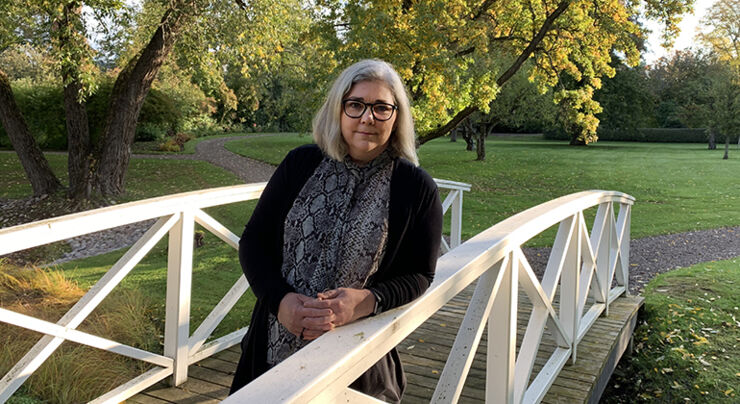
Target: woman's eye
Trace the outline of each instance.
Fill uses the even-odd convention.
[[[386,105],[376,105],[375,107],[375,111],[379,113],[388,113],[392,109],[390,106]]]

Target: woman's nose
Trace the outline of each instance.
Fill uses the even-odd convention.
[[[361,122],[364,124],[372,122],[374,123],[374,116],[372,112],[372,108],[368,107],[361,117]]]

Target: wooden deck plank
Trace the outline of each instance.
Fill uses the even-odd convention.
[[[624,339],[632,329],[637,310],[641,305],[641,297],[621,297],[610,305],[609,316],[600,316],[579,344],[576,364],[566,364],[542,402],[550,404],[594,401],[600,395],[618,357],[616,350],[623,350]],[[412,404],[428,402],[436,386],[474,290],[472,286],[467,288],[399,344],[398,349],[403,361],[408,381],[407,391],[402,402]],[[226,396],[240,353],[240,347],[236,345],[190,367],[188,382],[177,388],[172,388],[160,383],[127,402],[140,404],[187,403],[213,403]],[[459,403],[479,403],[484,400],[485,392],[487,333],[485,329],[460,398]],[[534,379],[557,345],[551,331],[545,328],[530,380]],[[519,302],[517,340],[517,352],[523,337],[532,306],[525,294],[520,291]],[[555,310],[559,310],[556,297]]]

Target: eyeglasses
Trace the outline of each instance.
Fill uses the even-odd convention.
[[[366,103],[362,101],[351,99],[347,99],[343,101],[343,110],[346,115],[351,118],[359,118],[363,116],[368,107],[370,107],[373,118],[379,121],[386,121],[392,118],[394,111],[399,108],[395,105],[382,102],[370,103]]]

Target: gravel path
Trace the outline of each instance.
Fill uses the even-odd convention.
[[[629,288],[631,292],[638,293],[642,291],[645,285],[656,275],[670,270],[689,266],[703,262],[728,259],[740,256],[740,226],[690,232],[633,239],[630,244],[630,273]],[[539,274],[543,273],[551,248],[528,248],[523,250],[533,269]]]
[[[740,256],[740,226],[633,239],[630,246],[630,292],[639,293],[647,282],[659,273],[708,261],[728,259]],[[267,181],[275,170],[274,166],[244,157],[224,149],[225,142],[242,138],[241,136],[211,139],[203,141],[197,145],[195,154],[187,155],[133,155],[137,158],[203,160],[230,171],[246,183]],[[54,263],[57,263],[97,255],[131,245],[143,234],[154,221],[146,221],[79,237],[69,241],[72,251]],[[525,248],[524,252],[535,272],[542,274],[550,252],[550,248]]]
[[[163,159],[200,160],[208,162],[235,174],[239,178],[246,183],[260,182],[267,181],[275,170],[275,167],[266,163],[244,157],[228,150],[223,146],[229,141],[246,138],[243,136],[234,136],[205,140],[198,143],[195,149],[195,154],[172,154],[152,155],[136,154],[132,156],[136,158]],[[256,135],[249,137],[276,136],[280,135]]]
[[[233,173],[245,183],[250,183],[267,181],[275,170],[274,166],[238,155],[228,150],[224,146],[228,141],[245,138],[242,136],[235,136],[204,140],[196,145],[195,154],[168,154],[156,155],[134,154],[133,158],[193,160],[203,160]],[[49,265],[51,265],[102,254],[132,245],[139,239],[154,222],[154,220],[148,220],[81,236],[68,240],[68,244],[73,249]]]

